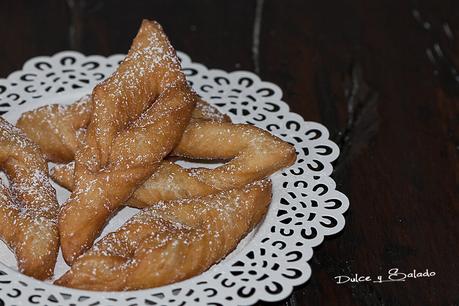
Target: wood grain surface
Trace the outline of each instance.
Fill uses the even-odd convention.
[[[190,54],[193,60],[213,68],[255,71],[262,79],[278,84],[284,91],[284,100],[307,120],[319,121],[329,128],[332,139],[338,143],[342,152],[335,164],[334,178],[340,191],[348,195],[351,205],[346,215],[347,226],[340,234],[329,238],[317,248],[311,261],[312,277],[307,283],[297,288],[289,298],[273,305],[459,305],[459,162],[459,1],[388,1],[384,0],[316,1],[282,1],[268,0],[246,1],[201,0],[197,1],[161,0],[123,1],[1,0],[0,5],[0,77],[5,77],[22,66],[27,59],[40,55],[51,55],[59,51],[73,49],[89,54],[110,54],[126,52],[142,18],[156,19],[162,24],[176,48]],[[402,272],[430,270],[437,274],[432,278],[409,279],[404,282],[337,284],[334,277],[340,275],[386,275],[389,268],[399,268]]]

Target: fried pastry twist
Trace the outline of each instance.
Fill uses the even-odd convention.
[[[217,122],[197,120],[190,123],[184,133],[179,144],[172,153],[173,155],[196,159],[216,159],[220,160],[232,159],[227,163],[214,169],[201,168],[191,169],[186,169],[168,161],[163,161],[161,165],[145,183],[137,189],[128,201],[129,205],[140,208],[146,207],[160,200],[171,200],[190,197],[207,195],[218,191],[241,187],[250,182],[261,179],[270,175],[276,171],[292,164],[296,157],[294,148],[287,143],[256,127],[246,124],[233,124],[225,122]],[[58,183],[71,190],[73,189],[72,175],[73,173],[72,164],[58,166],[53,169],[52,176]]]
[[[67,163],[74,160],[77,149],[84,138],[85,131],[89,123],[92,111],[91,96],[87,95],[76,102],[69,105],[52,104],[44,106],[28,112],[23,113],[16,124],[31,140],[38,144],[45,155],[47,160],[56,163]]]
[[[40,146],[48,161],[59,163],[68,163],[74,161],[76,150],[84,138],[87,126],[89,123],[92,111],[91,96],[88,95],[83,97],[79,100],[69,105],[54,104],[48,105],[23,113],[16,124],[31,140]],[[225,122],[230,122],[229,117],[221,113],[214,107],[199,98],[192,113],[192,119],[198,119]]]
[[[155,287],[183,280],[203,272],[234,249],[238,243],[263,217],[271,200],[271,182],[266,180],[252,183],[242,188],[230,190],[200,198],[185,199],[158,203],[141,211],[115,232],[109,234],[93,246],[93,248],[77,259],[71,269],[58,280],[56,284],[80,289],[105,291],[118,290],[131,290]]]
[[[248,182],[263,178],[282,168],[290,165],[295,160],[295,152],[293,147],[264,131],[249,125],[235,125],[228,123],[229,119],[212,106],[199,99],[197,104],[192,114],[192,122],[187,126],[178,147],[170,154],[199,159],[233,159],[233,161],[215,170],[197,169],[185,169],[164,159],[159,167],[147,181],[137,189],[128,201],[129,205],[140,208],[145,207],[160,200],[170,200],[189,197],[207,195],[220,190],[242,186]],[[48,156],[54,156],[56,161],[63,160],[74,155],[71,150],[75,147],[76,140],[84,133],[85,122],[89,119],[80,117],[83,112],[89,118],[91,109],[88,98],[69,106],[53,106],[43,107],[24,114],[17,124],[40,144]],[[69,190],[73,190],[73,180],[74,162],[66,165],[59,165],[52,169],[52,176],[54,180]],[[45,132],[40,133],[31,127],[38,124]],[[62,152],[49,143],[61,143]],[[217,180],[223,177],[227,180],[218,185]]]
[[[62,208],[59,217],[59,229],[64,260],[69,264],[91,246],[108,219],[156,169],[161,161],[177,144],[185,128],[188,124],[197,96],[189,87],[183,74],[180,69],[180,65],[173,49],[158,23],[144,20],[127,56],[113,75],[95,87],[91,96],[92,113],[83,142],[75,153],[75,189]]]
[[[29,140],[21,131],[0,117],[0,168],[6,172],[10,183],[10,191],[0,183],[0,219],[2,223],[0,227],[0,236],[15,253],[19,270],[23,273],[38,279],[47,279],[53,274],[59,247],[59,238],[57,224],[58,205],[54,188],[50,185],[47,164],[38,146]]]

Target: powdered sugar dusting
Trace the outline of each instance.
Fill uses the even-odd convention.
[[[150,176],[159,165],[160,161],[171,151],[179,139],[190,118],[195,101],[193,94],[187,84],[173,49],[159,25],[154,22],[144,21],[127,57],[112,76],[94,88],[91,99],[93,111],[84,141],[80,145],[75,157],[75,189],[69,199],[64,205],[60,217],[60,225],[62,248],[67,261],[71,261],[91,245],[97,234],[114,211],[128,199],[144,180]],[[91,230],[80,231],[80,227],[86,227]],[[94,214],[86,214],[87,210],[92,210]],[[145,139],[149,134],[150,140]]]
[[[47,165],[38,147],[28,139],[21,131],[4,120],[0,118],[0,163],[7,174],[10,182],[10,190],[1,185],[0,195],[0,219],[3,223],[0,232],[0,238],[4,240],[12,250],[16,251],[18,264],[21,271],[27,274],[40,278],[49,277],[52,273],[57,254],[58,245],[57,218],[58,206],[54,189],[50,184],[47,171]]]
[[[264,213],[269,202],[270,188],[270,181],[254,182],[243,189],[235,189],[200,198],[178,200],[171,202],[159,202],[137,214],[117,231],[108,235],[99,242],[86,254],[80,257],[69,272],[60,279],[57,283],[84,288],[103,288],[103,290],[125,290],[142,288],[144,282],[150,287],[181,280],[208,269],[211,265],[220,260],[237,245],[239,241],[259,220]],[[147,279],[136,279],[139,267],[147,268],[150,274]],[[117,278],[116,284],[103,283],[104,278]],[[96,263],[93,258],[99,259]]]

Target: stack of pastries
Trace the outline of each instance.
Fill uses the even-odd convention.
[[[127,56],[112,75],[94,88],[91,94],[70,105],[48,105],[23,114],[15,127],[0,118],[0,162],[10,181],[10,187],[0,186],[0,236],[15,253],[20,271],[41,280],[52,277],[60,244],[65,260],[71,269],[54,282],[58,285],[89,290],[116,291],[156,287],[186,279],[203,272],[230,253],[239,242],[264,216],[271,201],[271,183],[268,177],[273,173],[295,162],[296,154],[292,146],[267,132],[249,124],[233,124],[229,118],[200,98],[188,85],[175,52],[159,24],[154,21],[144,20]],[[140,208],[139,212],[118,229],[94,243],[109,219],[125,205]],[[184,168],[173,162],[177,159],[210,160],[227,160],[224,164],[215,168]],[[57,202],[55,190],[50,185],[49,177],[72,192],[60,208]],[[59,164],[48,172],[47,161]]]

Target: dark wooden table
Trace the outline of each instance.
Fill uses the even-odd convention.
[[[298,287],[290,297],[276,305],[459,305],[459,228],[458,224],[459,130],[459,1],[388,1],[384,0],[318,1],[276,1],[272,0],[244,1],[184,1],[174,0],[152,1],[2,0],[0,4],[0,78],[19,68],[27,59],[39,55],[50,55],[62,50],[75,49],[87,54],[110,54],[126,52],[142,18],[155,19],[162,23],[176,48],[190,54],[194,61],[205,63],[209,67],[231,70],[245,69],[255,71],[262,79],[274,82],[281,87],[291,108],[308,119],[321,122],[327,126],[343,152],[335,164],[334,178],[338,184],[338,189],[348,195],[352,205],[346,215],[347,225],[341,234],[327,239],[316,251],[311,261],[312,277],[305,285]],[[434,271],[436,276],[391,283],[349,283],[338,285],[334,277],[338,275],[379,275],[395,267],[407,273],[413,269]]]

